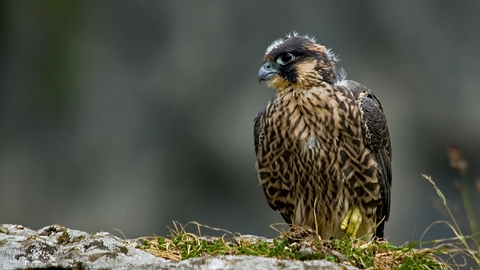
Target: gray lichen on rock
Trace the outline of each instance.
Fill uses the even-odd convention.
[[[57,225],[48,226],[36,231],[24,227],[20,225],[5,224],[0,226],[0,269],[7,269],[38,268],[55,267],[81,269],[100,268],[114,269],[119,268],[133,268],[141,266],[155,265],[159,265],[168,261],[136,249],[134,240],[122,240],[108,233],[102,232],[91,234],[77,230],[73,230]]]

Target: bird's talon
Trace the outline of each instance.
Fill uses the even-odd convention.
[[[356,205],[355,207],[348,210],[341,224],[341,230],[345,231],[343,236],[342,238],[344,239],[350,236],[355,237],[356,237],[359,228],[361,223],[362,223],[362,216],[360,211],[358,207]]]
[[[352,213],[352,209],[349,209],[346,214],[341,224],[341,230],[345,230],[347,228],[348,224],[348,222]]]

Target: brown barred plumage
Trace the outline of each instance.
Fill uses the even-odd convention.
[[[277,90],[276,95],[258,115],[254,122],[254,136],[258,175],[269,204],[274,210],[279,211],[287,223],[318,228],[318,233],[323,239],[342,238],[346,232],[341,229],[341,223],[346,218],[348,210],[358,209],[362,219],[356,236],[360,237],[371,232],[381,220],[388,221],[390,206],[391,169],[391,149],[387,123],[380,103],[370,90],[357,82],[337,78],[337,74],[335,66],[336,58],[330,51],[310,37],[293,34],[284,39],[278,40],[268,47],[264,58],[265,64],[259,69],[258,78]],[[374,234],[378,237],[383,237],[384,222],[381,222]]]

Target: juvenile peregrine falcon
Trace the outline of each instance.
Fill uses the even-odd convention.
[[[382,239],[384,232],[384,222],[388,220],[390,210],[391,166],[391,144],[386,120],[380,102],[368,88],[355,81],[345,80],[344,75],[338,74],[335,65],[337,59],[332,52],[316,42],[313,38],[292,33],[285,38],[274,41],[267,49],[264,58],[264,63],[258,72],[258,81],[265,81],[267,85],[276,89],[276,95],[258,115],[254,121],[254,140],[257,159],[256,164],[260,181],[269,204],[274,210],[279,211],[288,224],[307,226],[317,230],[319,236],[325,239],[335,238],[339,239],[348,236],[359,237],[369,234],[368,239],[373,235]]]

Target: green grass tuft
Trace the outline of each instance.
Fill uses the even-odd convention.
[[[175,229],[171,231],[171,237],[155,237],[143,239],[143,244],[137,247],[157,256],[176,261],[199,257],[227,255],[246,255],[268,257],[292,260],[317,260],[322,259],[351,265],[361,268],[380,269],[449,269],[449,267],[436,257],[437,249],[425,249],[419,250],[414,248],[417,243],[397,247],[390,243],[382,241],[375,241],[365,242],[359,239],[348,238],[344,240],[321,240],[307,228],[297,228],[283,233],[276,239],[272,240],[254,236],[245,236],[231,233],[227,231],[209,227],[193,222],[186,225],[196,224],[198,230],[197,234],[186,232],[185,227],[175,222]],[[221,231],[225,234],[221,237],[201,236],[200,227]],[[293,237],[297,235],[302,235],[302,237]]]

